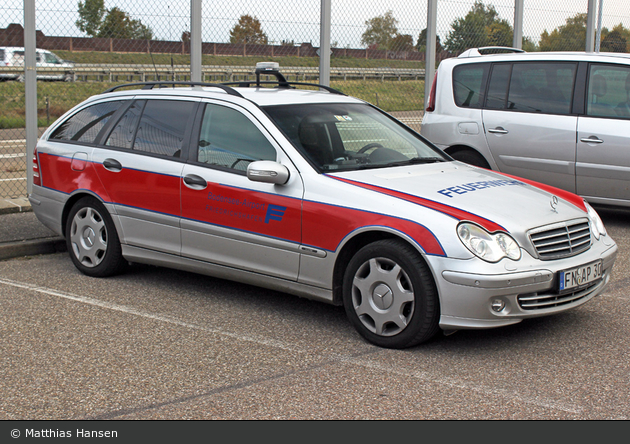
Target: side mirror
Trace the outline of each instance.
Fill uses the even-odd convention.
[[[257,182],[271,183],[279,185],[285,185],[289,179],[290,174],[288,169],[283,165],[274,161],[256,161],[249,164],[247,168],[247,176],[249,180]]]

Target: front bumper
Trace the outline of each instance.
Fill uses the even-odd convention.
[[[610,237],[606,237],[594,243],[589,250],[575,256],[558,260],[542,261],[532,257],[524,252],[523,258],[516,263],[505,259],[496,264],[490,264],[478,259],[462,260],[446,258],[434,258],[430,259],[435,275],[440,298],[440,327],[444,330],[490,328],[514,324],[528,318],[544,316],[558,313],[572,309],[585,303],[602,292],[608,284],[617,253],[617,245]],[[602,278],[585,287],[569,293],[558,293],[558,272],[590,263],[602,259]],[[491,305],[499,301],[505,306],[496,312]]]

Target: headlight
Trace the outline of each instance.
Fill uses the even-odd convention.
[[[590,220],[591,224],[591,229],[595,237],[595,238],[599,240],[600,236],[605,236],[607,233],[604,225],[601,219],[595,210],[585,201],[585,205],[587,209],[588,216]]]
[[[513,260],[519,260],[521,256],[520,247],[512,237],[505,233],[498,233],[492,234],[474,224],[465,222],[459,224],[457,228],[457,234],[462,242],[473,254],[482,259],[489,262],[499,262],[502,258],[507,257]]]

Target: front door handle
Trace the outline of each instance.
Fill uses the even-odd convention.
[[[116,160],[111,158],[108,158],[103,161],[103,166],[108,170],[115,172],[119,172],[122,170],[122,166],[120,162]]]
[[[488,129],[489,134],[490,133],[497,134],[508,134],[508,131],[504,129],[505,128],[499,126],[499,127],[492,129]]]
[[[191,189],[200,190],[207,188],[207,181],[201,177],[193,174],[188,175],[184,176],[183,180],[185,185]]]
[[[587,138],[581,138],[580,141],[586,143],[592,143],[599,144],[605,142],[596,136],[593,135]]]

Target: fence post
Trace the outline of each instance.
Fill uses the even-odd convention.
[[[330,41],[331,19],[331,0],[321,0],[320,40],[320,44],[319,55],[320,59],[319,66],[320,74],[319,72],[320,84],[327,86],[330,86]]]
[[[32,192],[33,170],[33,156],[38,134],[37,109],[37,90],[36,67],[36,37],[35,0],[24,0],[24,37],[25,59],[25,119],[26,159],[27,193],[29,196]]]
[[[513,43],[513,47],[517,48],[522,49],[523,22],[524,0],[515,0],[514,24]]]
[[[202,10],[202,0],[191,0],[191,21],[190,52],[190,60],[191,68],[190,77],[191,81],[200,82],[201,80],[202,52],[201,18]]]
[[[595,20],[596,4],[596,0],[588,0],[587,22],[586,29],[586,43],[585,52],[594,52],[594,42]]]
[[[424,108],[426,108],[430,94],[431,89],[431,85],[434,75],[436,67],[436,43],[437,35],[436,31],[437,17],[437,4],[438,0],[428,0],[427,7],[427,33],[425,65],[425,85]]]

